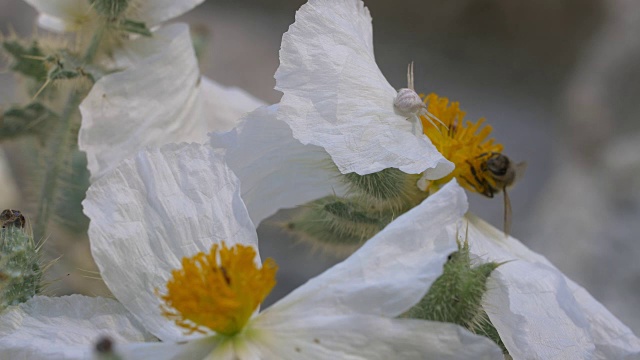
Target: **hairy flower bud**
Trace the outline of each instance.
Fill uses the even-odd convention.
[[[38,249],[34,242],[31,232],[25,228],[25,219],[19,211],[11,210],[4,210],[0,215],[0,310],[8,306],[24,302],[40,292],[42,273]]]

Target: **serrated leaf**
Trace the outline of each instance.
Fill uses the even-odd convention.
[[[128,19],[123,19],[119,25],[119,29],[125,32],[137,34],[148,37],[151,37],[152,35],[151,31],[147,27],[145,23]]]
[[[40,103],[35,102],[22,107],[13,107],[5,111],[0,118],[0,140],[10,139],[23,136],[36,135],[43,143],[46,136],[51,128],[59,118],[58,114],[52,111]]]
[[[39,47],[37,42],[32,42],[29,46],[25,46],[16,40],[5,40],[3,43],[3,48],[13,59],[10,69],[15,72],[22,74],[35,80],[38,82],[43,82],[47,77],[47,68],[44,60],[36,59],[39,58],[43,58],[46,56]]]

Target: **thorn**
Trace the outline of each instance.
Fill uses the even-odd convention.
[[[36,100],[36,99],[45,88],[50,84],[51,80],[52,79],[47,79],[45,82],[36,93],[33,97],[32,100],[32,101]]]

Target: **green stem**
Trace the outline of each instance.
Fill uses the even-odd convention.
[[[72,119],[83,97],[78,91],[72,90],[65,105],[55,132],[52,137],[52,143],[51,150],[48,154],[47,165],[44,180],[40,194],[40,199],[38,204],[37,215],[34,227],[34,238],[39,240],[44,238],[46,234],[46,229],[55,197],[55,193],[57,188],[61,168],[69,154],[65,150],[70,149],[69,143],[71,132]]]
[[[34,228],[34,238],[40,240],[46,236],[46,229],[51,215],[51,211],[54,207],[54,201],[60,177],[60,171],[65,162],[70,156],[69,152],[71,148],[69,142],[73,140],[71,136],[73,120],[77,113],[79,105],[86,95],[83,91],[72,89],[65,104],[54,134],[52,135],[50,151],[48,151],[43,185],[41,189]],[[94,34],[83,58],[83,66],[92,62],[97,52],[104,33],[104,27],[99,27]]]

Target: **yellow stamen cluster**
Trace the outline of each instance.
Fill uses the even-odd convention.
[[[482,193],[486,191],[487,184],[492,184],[494,180],[485,174],[486,160],[491,153],[502,152],[503,148],[501,144],[495,143],[493,138],[487,140],[493,128],[487,124],[483,126],[484,118],[480,119],[475,123],[468,121],[464,122],[465,112],[460,109],[458,102],[451,102],[446,98],[438,96],[432,93],[424,97],[424,101],[427,105],[428,111],[444,123],[447,127],[439,124],[435,126],[430,123],[426,116],[421,116],[424,132],[430,139],[439,152],[447,159],[455,164],[455,169],[447,176],[441,179],[433,181],[427,187],[427,192],[432,193],[455,177],[462,186],[471,191]]]
[[[171,278],[166,285],[167,293],[159,296],[166,303],[161,306],[162,314],[168,318],[175,321],[177,325],[188,330],[188,335],[196,332],[205,333],[207,328],[220,334],[232,335],[241,331],[255,310],[275,286],[275,274],[278,268],[273,259],[268,258],[260,269],[254,262],[256,252],[253,247],[238,244],[229,248],[223,243],[219,245],[214,245],[208,254],[201,252],[190,258],[182,258],[182,268],[173,270]]]

